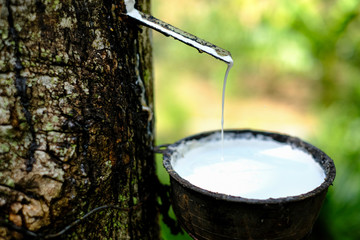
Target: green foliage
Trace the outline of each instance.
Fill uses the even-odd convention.
[[[360,95],[360,85],[358,84],[348,91],[348,97],[343,98],[324,110],[321,116],[321,121],[323,124],[319,130],[321,134],[315,138],[315,142],[334,159],[337,170],[337,176],[332,191],[329,192],[327,200],[321,215],[321,220],[324,221],[334,239],[360,239],[360,231],[358,227],[360,220],[359,209],[360,211],[360,184],[359,180],[360,172]]]
[[[325,229],[333,239],[360,239],[360,180],[360,42],[360,4],[358,0],[308,0],[294,1],[280,0],[259,1],[243,0],[221,1],[191,0],[177,1],[153,0],[154,15],[161,19],[220,46],[231,52],[235,62],[234,68],[230,73],[226,99],[242,102],[242,99],[263,97],[280,99],[286,102],[300,102],[300,109],[312,109],[311,113],[317,120],[316,130],[310,138],[313,143],[335,160],[337,174],[334,185],[330,190],[319,220],[325,224]],[[198,132],[197,127],[189,127],[199,108],[189,107],[201,100],[193,98],[190,91],[183,90],[199,83],[210,86],[221,92],[222,80],[226,66],[202,54],[197,54],[193,49],[155,34],[154,44],[156,88],[156,107],[158,140],[160,144],[173,142],[194,132]],[[183,239],[182,236],[173,236],[164,230],[164,240]],[[163,182],[169,181],[166,172],[158,170]],[[299,83],[306,89],[305,93],[300,92]],[[198,98],[207,92],[203,91],[198,93]],[[215,111],[212,117],[219,117]],[[204,108],[214,108],[205,104]],[[157,167],[161,168],[160,158]]]

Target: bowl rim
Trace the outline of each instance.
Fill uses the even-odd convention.
[[[322,184],[311,191],[300,195],[277,198],[259,199],[241,197],[214,192],[198,187],[181,177],[173,168],[171,163],[172,155],[176,152],[176,148],[183,143],[190,140],[197,140],[217,133],[221,133],[221,130],[207,131],[192,135],[179,140],[172,144],[166,145],[166,149],[160,151],[163,155],[163,165],[170,177],[185,188],[216,199],[234,202],[240,202],[254,204],[275,204],[289,202],[300,201],[317,195],[324,191],[327,191],[328,187],[333,184],[336,174],[335,164],[329,156],[319,149],[311,144],[300,139],[299,138],[284,134],[275,132],[263,131],[248,129],[224,129],[224,135],[228,134],[232,134],[246,138],[256,137],[260,136],[270,138],[275,141],[283,143],[288,143],[297,148],[305,151],[312,155],[315,160],[319,163],[325,172],[326,176]]]

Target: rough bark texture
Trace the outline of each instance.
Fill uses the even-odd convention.
[[[0,221],[0,238],[6,239],[28,237],[14,230],[13,225],[41,234],[55,233],[96,207],[107,204],[122,206],[124,210],[106,209],[95,213],[60,238],[77,239],[158,239],[154,161],[152,152],[153,140],[153,111],[151,53],[148,30],[141,28],[124,15],[125,9],[124,1],[59,0],[0,0]],[[137,8],[149,12],[149,0],[137,1]]]

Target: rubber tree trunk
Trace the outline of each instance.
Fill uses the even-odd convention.
[[[30,238],[24,230],[44,235],[56,233],[96,207],[111,204],[119,206],[123,209],[104,209],[93,214],[59,237],[68,239],[159,239],[156,202],[156,181],[152,148],[154,140],[153,129],[153,110],[151,49],[148,30],[141,28],[124,15],[125,9],[124,1],[58,0],[0,0],[0,212],[0,238]],[[137,1],[137,8],[149,12],[149,0]]]

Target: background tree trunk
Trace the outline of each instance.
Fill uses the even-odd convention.
[[[142,29],[124,15],[125,9],[124,1],[54,0],[0,0],[0,209],[0,238],[20,238],[26,236],[13,229],[17,226],[37,233],[46,234],[55,233],[96,207],[107,204],[119,205],[124,209],[105,209],[94,214],[60,237],[75,239],[159,239],[157,218],[156,197],[156,180],[152,148],[154,140],[153,129],[152,64],[148,29]],[[149,0],[137,1],[137,8],[149,13]]]

